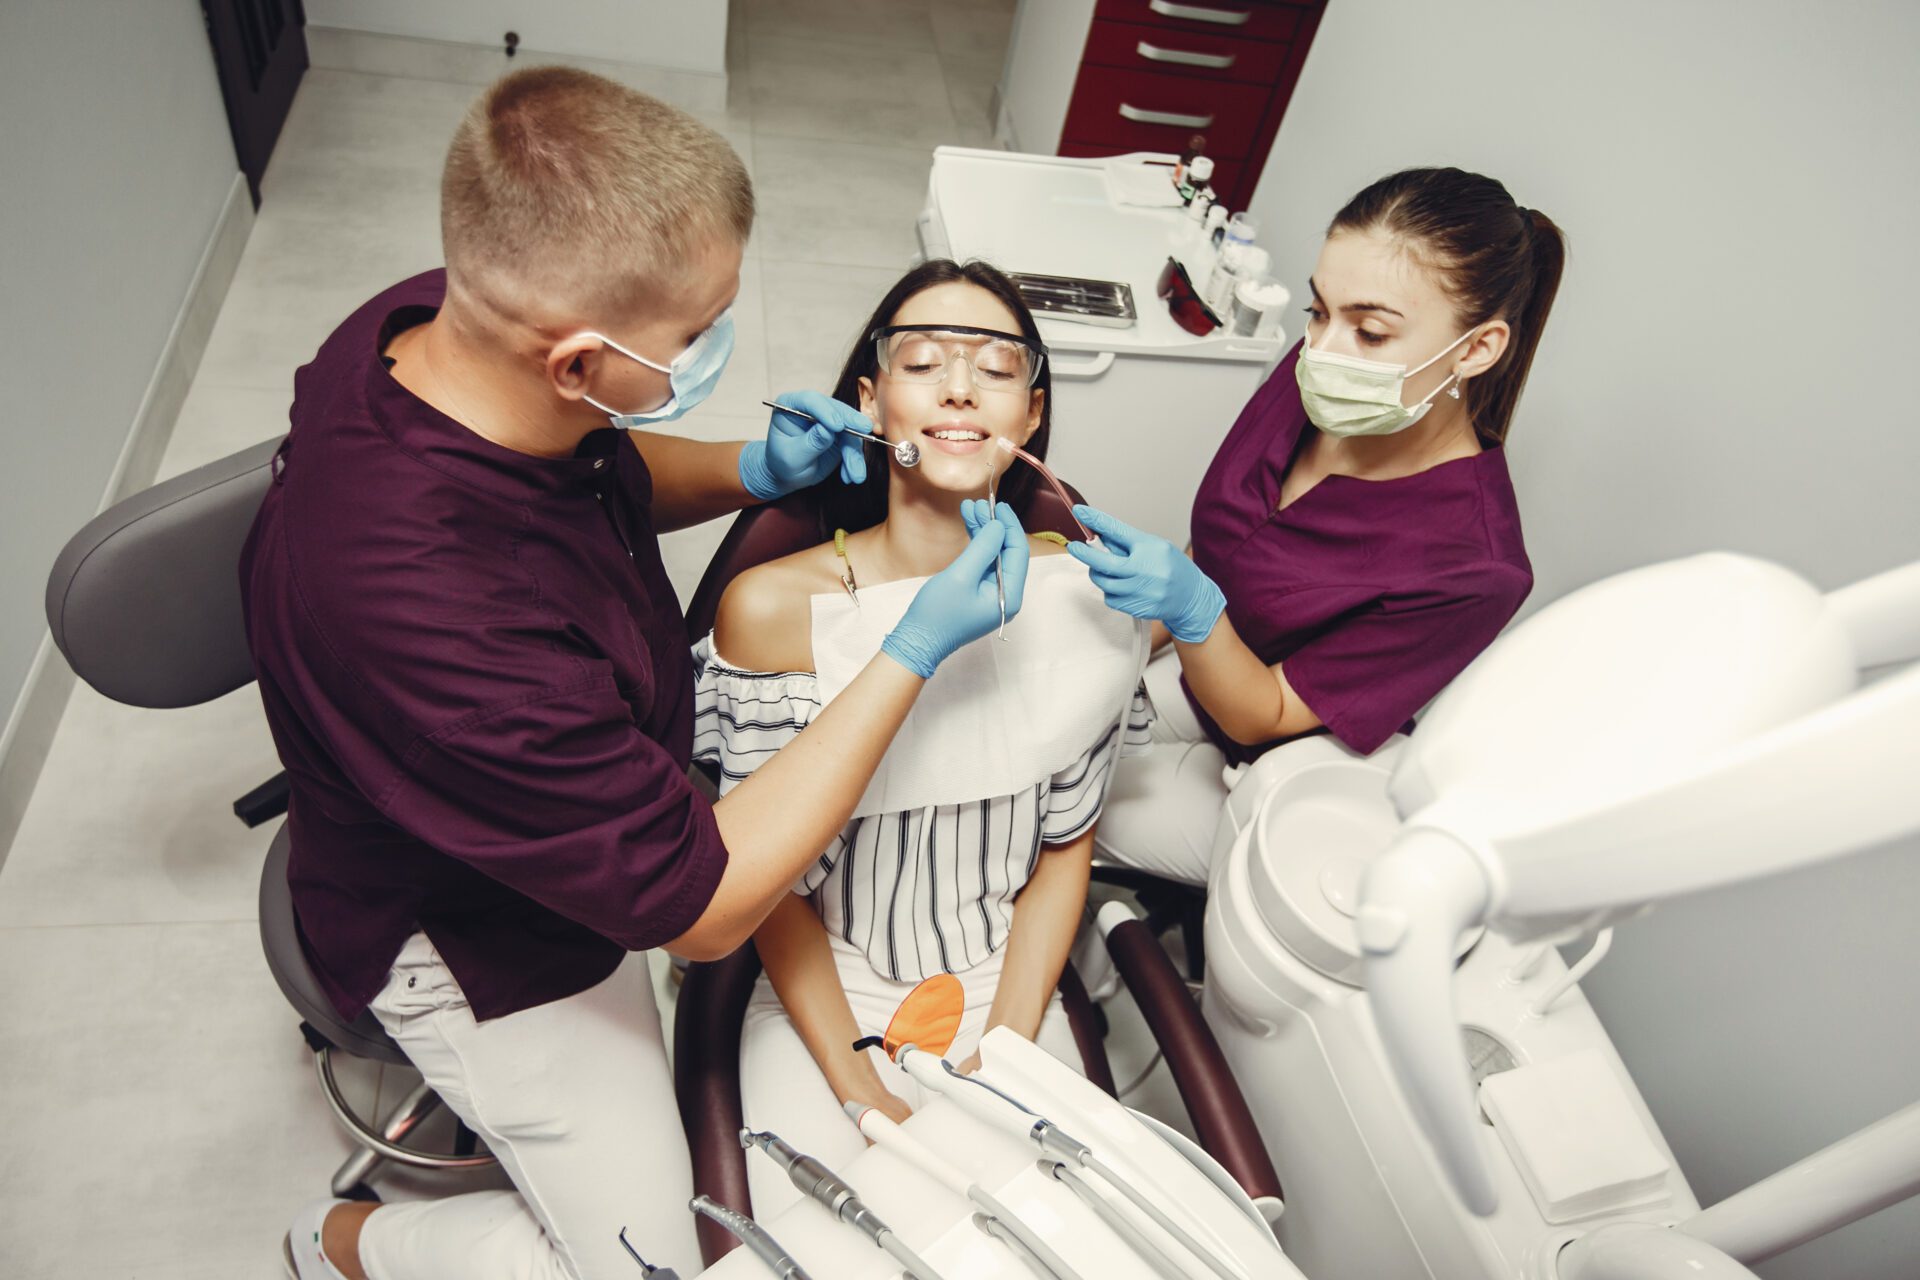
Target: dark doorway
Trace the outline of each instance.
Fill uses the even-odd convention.
[[[260,182],[309,59],[303,33],[305,18],[301,0],[201,0],[236,152],[257,209],[261,201]]]

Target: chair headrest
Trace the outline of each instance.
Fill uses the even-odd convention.
[[[242,686],[254,679],[245,631],[238,570],[240,552],[271,479],[271,460],[281,441],[277,437],[138,493],[95,517],[64,546],[49,575],[44,605],[54,641],[78,676],[103,695],[131,705],[159,708],[198,705]]]
[[[743,511],[736,518],[708,566],[688,606],[686,615],[689,642],[697,642],[712,629],[721,596],[734,577],[752,567],[820,544],[832,535],[812,493],[805,491]],[[1070,509],[1047,485],[1034,485],[1015,510],[1029,533],[1052,532],[1073,538],[1079,531]],[[1077,489],[1063,481],[1075,501],[1081,500]]]

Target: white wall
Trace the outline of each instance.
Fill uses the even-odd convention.
[[[1570,233],[1570,266],[1509,449],[1538,582],[1531,608],[1618,569],[1716,547],[1777,559],[1829,588],[1920,556],[1920,410],[1911,373],[1920,344],[1920,194],[1919,6],[1894,0],[1827,5],[1656,0],[1547,5],[1531,0],[1332,0],[1253,203],[1280,276],[1300,299],[1327,221],[1347,197],[1377,176],[1411,165],[1451,164],[1492,174]],[[1620,930],[1614,954],[1587,985],[1705,1203],[1920,1095],[1920,840],[1852,862],[1669,908]],[[1762,1267],[1775,1280],[1913,1276],[1920,1256],[1920,1204],[1906,1204]]]
[[[6,0],[0,7],[0,278],[0,383],[6,395],[0,415],[0,718],[7,718],[46,630],[41,601],[46,575],[59,548],[98,509],[238,170],[200,7],[194,0]],[[12,829],[0,820],[0,857]]]
[[[728,0],[305,0],[309,25],[498,47],[505,32],[516,31],[527,50],[724,75]]]

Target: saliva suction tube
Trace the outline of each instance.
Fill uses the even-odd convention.
[[[1075,502],[1066,487],[1041,460],[1004,437],[995,437],[995,445],[999,451],[1007,455],[1009,459],[1023,462],[1034,468],[1053,490],[1073,519],[1085,541],[1093,545],[1100,545],[1097,537],[1071,513]],[[988,475],[989,495],[990,504],[993,497],[993,485],[997,474],[989,461]]]

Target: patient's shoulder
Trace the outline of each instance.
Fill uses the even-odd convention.
[[[812,671],[810,623],[812,595],[840,588],[830,543],[825,548],[815,547],[756,566],[737,575],[725,590],[717,608],[714,631],[714,649],[729,664],[754,671]]]

